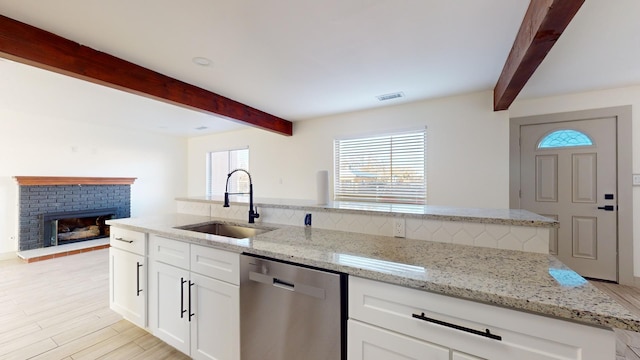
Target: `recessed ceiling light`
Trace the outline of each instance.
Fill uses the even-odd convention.
[[[209,59],[204,57],[194,57],[192,60],[194,63],[200,66],[208,66],[213,62]]]
[[[393,93],[381,95],[377,96],[378,100],[380,101],[384,101],[393,99],[405,97],[403,92],[395,92],[397,93]]]

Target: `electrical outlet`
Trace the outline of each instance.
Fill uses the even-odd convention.
[[[403,218],[399,218],[395,217],[393,220],[393,236],[395,237],[404,238],[405,236],[405,219]]]
[[[640,174],[633,174],[632,181],[633,186],[640,186]]]

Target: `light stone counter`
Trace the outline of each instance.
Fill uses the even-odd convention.
[[[261,224],[259,226],[272,226],[275,230],[247,239],[235,239],[180,230],[173,227],[211,221],[211,217],[181,214],[174,214],[147,218],[108,220],[111,225],[132,230],[141,231],[240,253],[259,255],[433,292],[592,325],[630,330],[640,332],[640,317],[634,315],[550,255],[417,240],[413,240],[304,227]]]

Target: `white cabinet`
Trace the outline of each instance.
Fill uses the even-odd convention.
[[[193,314],[190,326],[191,332],[191,356],[195,359],[240,359],[239,352],[240,347],[239,336],[240,332],[239,311],[240,302],[238,286],[227,283],[191,272],[191,281],[193,285],[191,296],[191,302]]]
[[[442,347],[412,338],[377,327],[372,326],[355,320],[350,320],[348,330],[348,359],[353,360],[377,359],[394,360],[450,360],[450,352],[448,348]]]
[[[452,360],[484,360],[477,357],[466,354],[460,353],[456,351],[452,351]]]
[[[110,308],[138,326],[145,328],[147,324],[147,301],[146,234],[112,227],[109,254],[110,259],[109,264],[110,281],[109,286],[109,298]]]
[[[190,332],[188,315],[188,294],[184,295],[189,285],[189,271],[184,269],[179,268],[155,261],[151,261],[150,268],[150,280],[149,325],[154,335],[185,354],[190,354],[190,340],[189,336]]]
[[[429,349],[437,357],[425,357],[429,359],[439,359],[444,348],[445,359],[466,360],[473,359],[510,360],[514,359],[525,360],[590,360],[613,359],[615,355],[615,337],[613,331],[550,318],[413,289],[354,277],[349,277],[349,295],[348,346],[349,360],[379,359],[377,353],[404,354],[404,358],[413,358],[412,348],[420,346],[416,342]]]
[[[150,239],[150,281],[149,324],[154,335],[195,359],[236,360],[240,358],[239,277],[239,255],[228,252],[152,235]]]

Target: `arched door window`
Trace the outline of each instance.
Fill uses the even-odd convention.
[[[593,146],[593,141],[589,136],[582,132],[570,129],[563,129],[554,131],[548,134],[541,139],[538,144],[538,149],[558,148],[565,147],[588,146]]]

